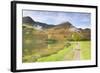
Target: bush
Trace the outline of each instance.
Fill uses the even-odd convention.
[[[69,47],[71,45],[68,41],[65,45],[65,47]]]

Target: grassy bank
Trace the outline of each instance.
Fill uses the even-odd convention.
[[[69,60],[74,60],[73,57],[74,59],[74,54],[73,47],[74,49],[76,45],[75,42],[72,42],[71,46],[67,47],[69,48],[64,47],[64,49],[59,51],[58,53],[54,54],[51,55],[46,57],[42,57],[37,60],[37,62],[43,62],[56,61]],[[91,54],[90,41],[81,41],[79,42],[80,46],[80,60],[86,60],[91,58]]]

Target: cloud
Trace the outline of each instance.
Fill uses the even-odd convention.
[[[91,16],[90,13],[80,13],[76,12],[78,13],[74,12],[64,12],[50,11],[33,11],[35,10],[31,11],[25,10],[23,12],[23,16],[30,16],[33,20],[45,23],[52,24],[56,25],[61,23],[64,22],[68,21],[72,23],[74,26],[81,27],[81,28],[84,27],[90,27],[91,22],[90,18],[91,20]]]

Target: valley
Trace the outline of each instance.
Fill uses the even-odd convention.
[[[35,21],[36,20],[33,20],[29,17],[23,17],[22,32],[22,44],[23,48],[22,51],[22,62],[26,63],[37,62],[44,62],[59,61],[63,61],[67,60],[65,61],[74,60],[86,60],[91,59],[91,54],[90,50],[91,52],[90,46],[91,46],[90,42],[91,40],[90,36],[91,30],[88,28],[84,29],[80,28],[78,28],[74,26],[69,22],[68,21],[66,22],[61,23],[57,25],[48,24]]]

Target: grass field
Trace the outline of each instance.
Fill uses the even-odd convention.
[[[74,57],[74,49],[76,46],[76,42],[70,42],[72,43],[71,46],[70,45],[67,49],[65,46],[63,50],[61,50],[55,54],[49,55],[51,56],[42,57],[37,60],[37,62],[43,62],[56,61],[60,61],[67,60],[65,61],[70,60],[75,60]],[[79,42],[80,46],[80,60],[86,60],[91,59],[91,49],[90,45],[91,47],[90,41],[81,41]]]
[[[81,59],[84,60],[91,59],[91,45],[90,41],[82,41],[84,42],[80,42],[81,49],[80,47],[81,51]]]
[[[23,61],[26,62],[44,62],[59,61],[67,61],[76,60],[78,54],[79,58],[78,60],[87,60],[91,59],[91,45],[90,41],[79,41],[78,44],[79,42],[80,48],[79,46],[79,50],[77,53],[77,43],[76,45],[77,42],[71,42],[73,41],[69,42],[72,44],[68,47],[65,46],[65,47],[61,49],[58,47],[63,47],[63,44],[62,43],[56,44],[54,46],[54,44],[50,46],[49,44],[47,48],[46,46],[44,50],[44,47],[42,50],[42,46],[40,50],[36,50],[37,52],[38,53],[33,53],[29,55],[25,55],[23,58]],[[35,51],[35,49],[32,50]],[[74,55],[77,54],[76,56]],[[49,55],[46,55],[47,54]]]

